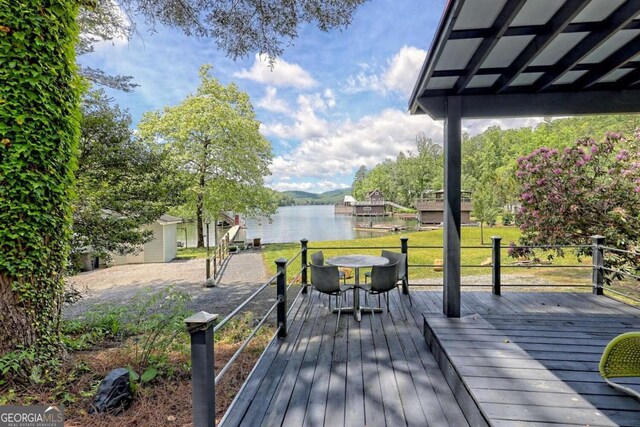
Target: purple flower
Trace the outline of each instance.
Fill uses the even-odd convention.
[[[576,162],[576,166],[581,167],[585,165],[587,163],[582,159],[581,159]]]
[[[629,154],[627,150],[622,149],[619,152],[616,156],[616,160],[621,161],[621,160],[625,160],[627,159]]]
[[[565,149],[564,147],[564,153],[567,154],[571,153],[572,149],[570,147],[566,147]]]
[[[547,181],[543,178],[537,180],[537,185],[540,186],[544,185],[546,182]]]
[[[562,169],[558,168],[557,168],[553,170],[553,173],[557,175],[560,175],[562,173]]]
[[[592,145],[591,147],[591,151],[594,155],[595,154],[599,151],[599,147],[596,145]]]

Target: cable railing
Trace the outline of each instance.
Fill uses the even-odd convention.
[[[222,320],[216,324],[217,316],[202,311],[184,320],[191,337],[193,426],[215,426],[215,388],[228,372],[231,367],[246,349],[275,311],[276,315],[276,330],[273,337],[285,338],[287,334],[287,318],[301,295],[308,290],[303,285],[287,311],[287,293],[299,279],[306,282],[306,251],[301,251],[288,261],[283,258],[276,260],[277,273],[270,278]],[[222,329],[260,295],[274,283],[276,288],[276,302],[271,305],[245,339],[216,375],[214,370],[215,358],[214,334]],[[302,255],[303,259],[300,270],[287,282],[287,267]]]
[[[216,325],[217,316],[201,312],[185,320],[191,335],[193,402],[194,426],[215,426],[215,387],[265,324],[272,314],[276,311],[276,330],[274,337],[283,338],[287,337],[287,319],[303,294],[307,294],[308,280],[308,250],[333,250],[338,251],[395,249],[407,255],[406,262],[407,279],[410,286],[431,287],[442,287],[443,283],[423,283],[411,282],[409,272],[422,268],[445,269],[444,263],[424,264],[409,264],[409,256],[419,251],[438,249],[442,250],[444,246],[430,245],[409,245],[407,237],[400,237],[400,245],[374,246],[357,246],[335,247],[320,245],[310,248],[306,239],[301,240],[300,250],[288,260],[281,258],[275,261],[277,272],[264,283],[251,295]],[[543,245],[501,246],[501,237],[493,235],[491,246],[481,246],[477,245],[461,246],[460,250],[479,249],[491,251],[491,262],[479,264],[463,264],[459,268],[485,268],[491,271],[491,282],[486,284],[460,284],[466,288],[490,288],[493,294],[500,295],[502,288],[519,288],[532,286],[538,288],[568,288],[591,287],[594,294],[604,295],[605,271],[639,280],[640,276],[624,271],[613,269],[605,266],[605,251],[634,256],[640,261],[640,253],[604,246],[604,238],[597,236],[593,237],[591,245]],[[214,334],[223,328],[262,293],[275,283],[276,287],[276,302],[271,306],[220,371],[214,377]],[[592,269],[591,284],[538,284],[502,283],[502,268]],[[592,265],[514,264],[502,265],[502,250],[509,248],[522,251],[541,250],[579,250],[585,252],[590,250],[592,255]],[[640,303],[640,299],[608,286],[606,291]],[[287,304],[287,295],[292,287],[298,283],[302,286],[290,305]],[[287,269],[292,267],[297,261],[300,268],[287,280]],[[519,264],[525,261],[514,261]]]

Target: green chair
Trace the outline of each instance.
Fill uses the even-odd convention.
[[[613,339],[606,347],[601,359],[599,366],[600,373],[604,380],[611,386],[640,399],[640,392],[626,386],[611,381],[612,378],[635,377],[640,377],[640,332],[628,332],[620,335]]]

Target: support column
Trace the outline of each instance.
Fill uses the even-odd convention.
[[[460,97],[447,97],[446,102],[446,112],[444,128],[444,215],[443,245],[444,275],[443,298],[443,312],[448,317],[460,317],[461,298],[460,285],[460,245],[461,203],[461,122],[462,110]]]

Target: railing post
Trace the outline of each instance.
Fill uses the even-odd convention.
[[[213,272],[213,277],[216,278],[217,276],[217,247],[214,251],[213,262],[214,271]]]
[[[301,266],[302,270],[301,277],[302,289],[302,293],[305,294],[308,292],[307,285],[308,287],[308,276],[307,265],[308,261],[307,257],[308,247],[307,249],[308,243],[308,239],[301,239]]]
[[[592,293],[598,295],[603,295],[604,273],[603,269],[604,265],[604,251],[602,247],[605,242],[605,236],[596,235],[591,237],[593,246],[592,249],[592,263],[593,267],[592,276]]]
[[[501,295],[501,236],[492,236],[492,293],[495,295]]]
[[[286,291],[286,266],[287,260],[283,258],[280,258],[275,261],[277,268],[277,276],[276,285],[278,306],[277,307],[277,312],[278,338],[285,338],[287,335],[286,306],[287,306]]]
[[[184,319],[190,336],[191,346],[191,355],[192,399],[193,427],[206,427],[215,426],[215,384],[213,327],[218,316],[202,311]]]
[[[402,237],[400,238],[401,244],[401,252],[406,255],[405,259],[405,263],[406,281],[403,281],[402,288],[402,293],[406,295],[410,294],[409,293],[408,286],[407,286],[409,281],[408,256],[408,237]]]

